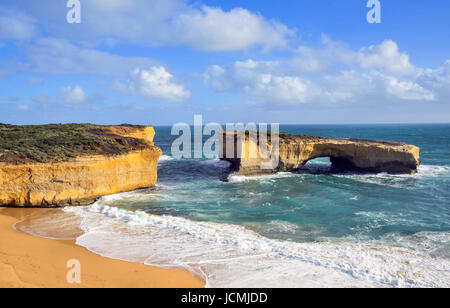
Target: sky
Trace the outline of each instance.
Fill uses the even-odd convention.
[[[372,8],[367,8],[367,0],[283,0],[273,1],[253,0],[199,1],[177,0],[80,0],[81,23],[67,23],[67,0],[2,0],[0,4],[0,123],[20,124],[73,123],[172,125],[178,122],[192,123],[195,114],[202,114],[204,122],[233,123],[265,122],[287,124],[419,123],[449,123],[450,117],[450,0],[381,0],[381,23],[369,23],[366,16]]]

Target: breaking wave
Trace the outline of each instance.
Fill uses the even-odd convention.
[[[185,268],[206,281],[208,287],[351,287],[359,286],[372,287],[450,287],[450,263],[448,259],[429,256],[418,249],[417,245],[409,244],[404,247],[396,247],[381,242],[360,242],[350,239],[342,239],[337,242],[305,243],[268,239],[242,226],[207,222],[195,222],[181,217],[151,215],[141,211],[134,212],[105,205],[106,201],[122,197],[115,194],[100,200],[92,206],[67,208],[65,211],[79,216],[84,234],[78,238],[76,243],[98,254],[112,258],[171,268]],[[395,243],[418,243],[425,238],[423,234],[416,234],[416,239],[395,238]],[[269,227],[274,228],[282,232],[288,232],[289,224],[274,220]],[[435,241],[439,238],[448,239],[447,233],[443,235],[425,235]]]

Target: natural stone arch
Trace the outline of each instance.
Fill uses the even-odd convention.
[[[279,163],[276,168],[263,170],[260,164],[267,159],[259,151],[255,154],[250,155],[248,148],[255,148],[255,144],[249,144],[254,142],[248,138],[230,138],[230,134],[236,136],[237,132],[222,132],[221,140],[221,159],[231,162],[234,170],[240,175],[255,175],[298,170],[309,161],[321,157],[329,157],[334,170],[345,171],[372,172],[376,173],[385,172],[395,174],[408,174],[415,173],[420,163],[419,157],[420,151],[418,147],[404,143],[351,139],[340,139],[300,136],[282,133],[280,134],[279,157]],[[226,139],[235,141],[234,146],[237,150],[234,157],[225,157],[226,149]]]

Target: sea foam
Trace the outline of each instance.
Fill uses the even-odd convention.
[[[159,159],[159,162],[170,161],[175,159],[171,156],[166,155],[162,155]]]
[[[181,217],[151,215],[141,211],[134,212],[106,205],[108,198],[121,198],[120,194],[101,199],[92,206],[66,208],[65,211],[75,214],[81,218],[81,228],[85,233],[77,239],[76,243],[98,254],[112,258],[171,268],[185,268],[206,281],[208,287],[378,287],[450,287],[450,260],[443,258],[434,258],[409,248],[394,247],[378,243],[361,243],[350,239],[337,242],[309,243],[300,243],[269,239],[241,226],[206,222],[196,222]]]

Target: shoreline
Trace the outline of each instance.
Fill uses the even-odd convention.
[[[189,271],[178,269],[166,269],[142,264],[111,259],[96,254],[83,247],[76,245],[74,240],[60,240],[34,236],[16,229],[13,227],[31,215],[38,215],[46,209],[0,208],[0,231],[2,235],[0,239],[0,288],[45,288],[49,287],[62,288],[129,288],[203,288],[206,283],[192,275]],[[81,284],[69,284],[66,279],[67,273],[71,270],[67,266],[67,262],[74,259],[79,260],[81,267]]]

